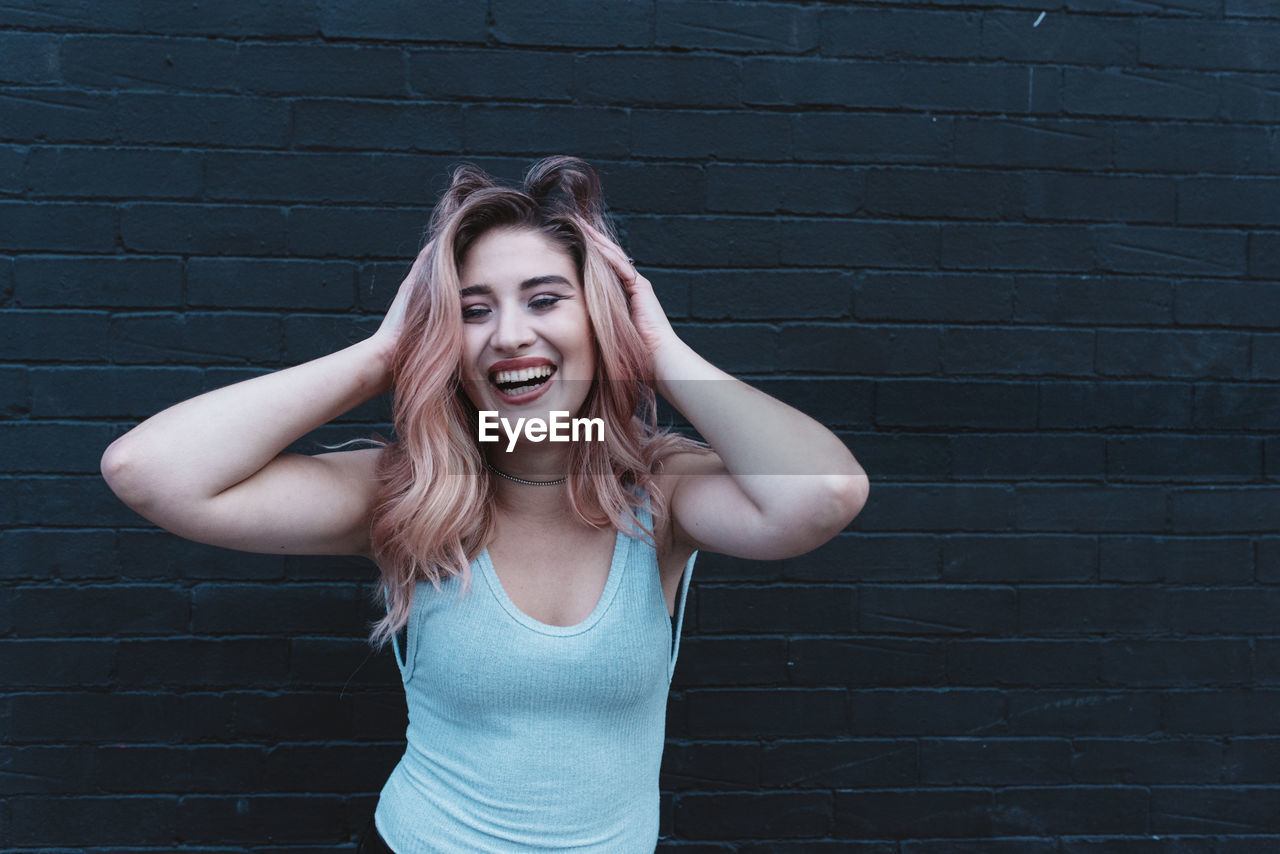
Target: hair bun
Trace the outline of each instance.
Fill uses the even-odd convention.
[[[603,222],[603,206],[601,182],[595,170],[580,158],[564,155],[543,158],[530,167],[524,178],[523,190],[541,206],[557,213],[578,215],[594,225]]]
[[[463,163],[453,168],[449,186],[432,210],[429,226],[429,233],[434,236],[442,224],[448,221],[474,193],[498,186],[493,178],[483,170],[471,163]]]

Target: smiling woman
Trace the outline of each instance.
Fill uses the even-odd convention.
[[[337,353],[184,401],[150,418],[108,447],[102,471],[118,497],[158,525],[193,540],[248,551],[366,555],[381,573],[373,595],[387,614],[371,628],[372,644],[392,647],[410,708],[406,752],[384,786],[361,849],[399,852],[576,851],[601,854],[650,854],[656,845],[666,705],[695,556],[704,549],[749,559],[782,559],[817,548],[846,526],[868,499],[867,477],[844,445],[821,424],[708,364],[675,334],[647,279],[636,270],[610,231],[595,171],[577,158],[555,157],[535,163],[519,188],[502,187],[474,166],[460,166],[432,215],[430,235],[375,335]],[[395,440],[370,449],[305,456],[282,453],[296,439],[377,394],[394,389]],[[526,428],[562,416],[600,424],[602,435],[546,443]],[[661,393],[708,440],[705,444],[656,428],[656,393]],[[505,445],[481,441],[482,418],[519,426]]]

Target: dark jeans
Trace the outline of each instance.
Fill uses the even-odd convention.
[[[356,854],[395,854],[378,833],[373,818],[371,818],[362,832]]]

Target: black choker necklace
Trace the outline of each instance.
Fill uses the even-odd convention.
[[[502,477],[517,483],[525,485],[535,485],[540,486],[545,485],[549,486],[565,484],[568,476],[554,481],[532,481],[514,477],[499,470],[486,460],[486,465],[489,470]]]

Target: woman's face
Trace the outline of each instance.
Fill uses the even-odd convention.
[[[571,255],[539,232],[524,228],[499,228],[484,233],[470,247],[459,270],[464,343],[461,377],[467,396],[478,410],[497,410],[503,418],[538,417],[548,420],[551,410],[566,410],[571,418],[578,415],[594,377],[594,352],[583,288]]]

